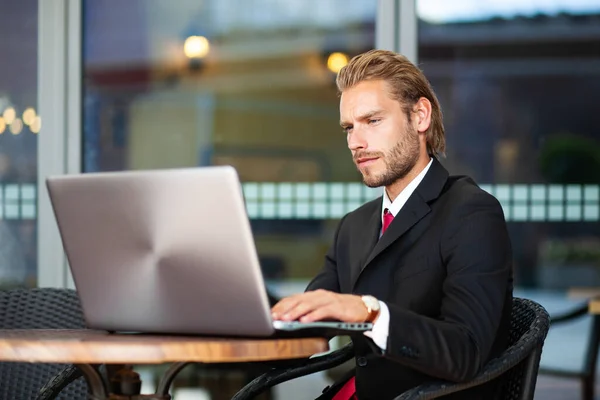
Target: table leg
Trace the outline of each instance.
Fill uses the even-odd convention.
[[[98,370],[92,366],[88,364],[75,364],[76,367],[80,369],[88,385],[89,397],[90,400],[104,400],[108,399],[108,392],[106,384]]]
[[[107,366],[108,375],[107,379],[103,379],[102,374],[95,368],[88,364],[75,364],[76,367],[80,369],[88,385],[89,395],[89,400],[172,400],[169,391],[172,383],[177,375],[189,362],[173,363],[162,376],[159,383],[155,394],[145,395],[140,395],[141,381],[137,373],[128,365],[120,365],[116,372],[114,366]],[[107,383],[110,382],[110,389]]]
[[[133,366],[129,365],[116,365],[112,366],[107,366],[107,370],[110,384],[110,393],[127,396],[139,395],[141,391],[141,387],[142,383],[139,374],[133,370]]]
[[[170,399],[169,390],[175,378],[180,371],[186,366],[191,363],[187,362],[179,362],[171,365],[169,367],[165,372],[160,380],[156,391],[157,399],[163,399],[167,400]]]

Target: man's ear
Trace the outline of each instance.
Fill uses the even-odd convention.
[[[432,108],[431,103],[427,98],[421,97],[417,102],[413,108],[415,115],[417,132],[422,133],[426,132],[429,128],[431,121]]]

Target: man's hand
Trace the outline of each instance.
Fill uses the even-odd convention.
[[[272,316],[274,320],[310,322],[325,320],[338,320],[344,322],[365,322],[369,314],[367,309],[360,296],[354,295],[336,293],[324,290],[317,290],[303,293],[285,298],[278,302],[272,309]]]

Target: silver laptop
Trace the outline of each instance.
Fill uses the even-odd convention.
[[[64,247],[89,328],[126,332],[196,334],[270,337],[284,331],[300,335],[319,335],[350,334],[371,329],[371,324],[353,324],[334,322],[306,323],[273,321],[239,179],[234,168],[227,166],[195,168],[95,173],[49,177],[46,183]]]

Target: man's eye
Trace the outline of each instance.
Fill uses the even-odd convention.
[[[370,119],[369,122],[369,124],[373,124],[378,122],[382,119]]]
[[[342,128],[343,132],[347,134],[351,132],[352,128],[352,126],[347,126]]]

